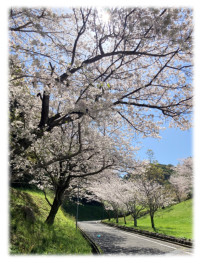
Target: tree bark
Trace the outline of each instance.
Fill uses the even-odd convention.
[[[41,118],[40,122],[39,127],[43,127],[48,123],[49,113],[49,94],[47,94],[44,90],[42,101],[42,105]]]
[[[124,223],[126,226],[126,218],[124,214]]]
[[[179,195],[178,196],[178,192],[176,192],[176,196],[179,204],[181,201],[181,199]]]
[[[118,216],[118,211],[116,214],[116,223],[120,222],[119,221]]]
[[[62,199],[64,192],[66,188],[58,188],[56,191],[56,192],[53,203],[51,207],[51,209],[47,218],[45,222],[46,223],[51,226],[52,225],[53,225],[55,217],[58,211],[58,210],[62,203]]]
[[[137,227],[137,219],[138,218],[134,217],[134,226]]]
[[[150,214],[151,222],[152,227],[155,231],[154,218],[154,214]]]

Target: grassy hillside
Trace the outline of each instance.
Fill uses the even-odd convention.
[[[162,209],[156,212],[154,219],[156,230],[156,232],[176,237],[192,239],[192,199],[188,200],[180,203],[164,209]],[[137,229],[146,230],[151,232],[155,231],[151,228],[151,224],[149,215],[148,214],[138,219],[137,223],[138,225]],[[134,227],[133,220],[131,216],[126,217],[127,222],[126,226],[133,227]],[[119,218],[119,225],[124,225],[124,223],[123,218]],[[114,218],[111,222],[115,222]]]
[[[46,218],[50,209],[49,204],[45,201],[43,193],[34,191],[21,191],[11,188],[10,193],[10,253],[13,254],[91,254],[91,248],[82,236],[79,231],[76,231],[74,218],[67,215],[60,209],[56,217],[54,225],[51,228],[44,224]]]

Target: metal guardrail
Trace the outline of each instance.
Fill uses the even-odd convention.
[[[98,254],[102,254],[101,250],[99,248],[96,244],[83,230],[78,226],[77,227],[83,236],[88,242],[90,245],[92,249],[92,253],[97,255]]]

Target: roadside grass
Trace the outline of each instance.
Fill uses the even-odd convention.
[[[154,217],[154,221],[157,233],[159,233],[176,237],[181,238],[193,239],[192,232],[192,215],[193,217],[192,210],[192,199],[188,200],[180,203],[166,208],[165,209],[161,209],[156,212]],[[139,230],[144,230],[152,232],[156,232],[152,228],[149,213],[137,220],[138,227],[134,227],[133,218],[130,216],[126,217],[126,226],[123,218],[119,218],[119,223],[117,224],[130,227],[135,228]],[[111,219],[110,223],[111,222],[116,223],[116,219]],[[108,220],[104,220],[104,222],[109,222]]]
[[[65,213],[60,208],[55,219],[54,225],[50,227],[44,223],[50,209],[50,207],[46,201],[42,192],[38,191],[28,190],[24,191],[11,188],[10,191],[10,254],[91,254],[91,247],[78,230],[76,230],[75,223],[75,219]],[[31,221],[25,218],[24,209],[25,207],[31,209],[34,214],[35,220]],[[49,199],[52,202],[51,196]]]

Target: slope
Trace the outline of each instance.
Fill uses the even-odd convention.
[[[22,191],[11,188],[10,193],[10,253],[13,254],[91,254],[91,248],[87,242],[82,236],[80,232],[76,230],[74,218],[66,214],[60,209],[56,217],[54,225],[50,227],[44,224],[46,218],[50,209],[50,208],[44,197],[43,193],[39,191]]]
[[[180,203],[166,208],[158,210],[155,214],[154,220],[156,229],[156,232],[163,234],[180,238],[183,238],[192,239],[192,214],[193,216],[192,207],[192,202],[193,204],[192,198],[188,200]],[[149,232],[154,232],[154,231],[151,227],[150,217],[149,214],[146,215],[138,219],[138,225],[137,229],[151,231]],[[119,222],[118,225],[122,225],[125,226],[134,227],[133,218],[130,216],[126,217],[127,224],[125,225],[124,225],[124,221],[123,218],[119,218]],[[114,218],[111,222],[116,222]],[[108,223],[109,221],[104,220]]]

